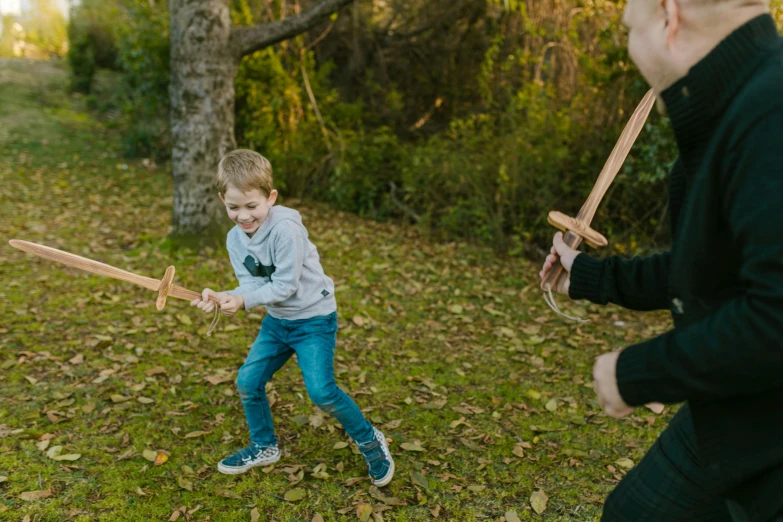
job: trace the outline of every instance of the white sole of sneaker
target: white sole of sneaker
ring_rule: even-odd
[[[235,475],[244,473],[256,467],[263,466],[267,466],[276,463],[280,460],[279,455],[276,459],[255,463],[237,467],[225,466],[220,462],[218,463],[217,468],[220,473],[230,475]]]
[[[379,487],[383,487],[389,484],[393,477],[395,470],[395,466],[394,461],[392,458],[390,468],[386,475],[382,479],[375,481],[374,479],[372,482],[375,486]]]

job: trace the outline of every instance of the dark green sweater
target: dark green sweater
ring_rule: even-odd
[[[628,260],[612,257],[598,261],[582,253],[576,258],[571,275],[570,297],[601,303],[612,302],[634,310],[671,309],[675,328],[659,337],[625,348],[618,361],[617,376],[621,395],[628,404],[636,406],[655,401],[667,403],[688,402],[694,423],[700,458],[712,478],[716,492],[744,507],[748,520],[762,520],[783,505],[783,43],[770,16],[764,14],[735,31],[689,71],[687,76],[662,93],[677,140],[679,158],[671,172],[669,188],[672,246],[670,252]]]

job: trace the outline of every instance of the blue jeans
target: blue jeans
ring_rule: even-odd
[[[262,322],[262,327],[243,365],[238,372],[237,387],[245,412],[251,440],[264,447],[277,444],[270,408],[265,391],[265,385],[293,354],[297,353],[297,359],[309,397],[319,408],[335,417],[343,426],[350,437],[359,443],[371,442],[374,436],[373,429],[352,399],[335,383],[333,363],[337,328],[337,312],[328,315],[299,320],[277,319],[267,315]]]

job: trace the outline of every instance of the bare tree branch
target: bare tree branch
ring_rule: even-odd
[[[235,27],[232,32],[230,44],[236,57],[240,58],[255,51],[296,36],[310,29],[327,18],[342,7],[352,2],[354,0],[322,0],[297,15],[273,22],[249,27]]]

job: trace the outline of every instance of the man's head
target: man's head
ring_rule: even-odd
[[[769,0],[628,0],[623,22],[629,29],[629,54],[650,85],[659,93],[687,74],[691,67],[697,63],[734,30],[753,18],[769,11]]]
[[[275,203],[278,193],[273,188],[272,168],[270,162],[263,156],[253,151],[244,149],[239,149],[229,153],[223,157],[218,166],[216,182],[221,200],[224,204],[229,218],[240,226],[243,231],[252,236],[268,216],[269,210]]]

